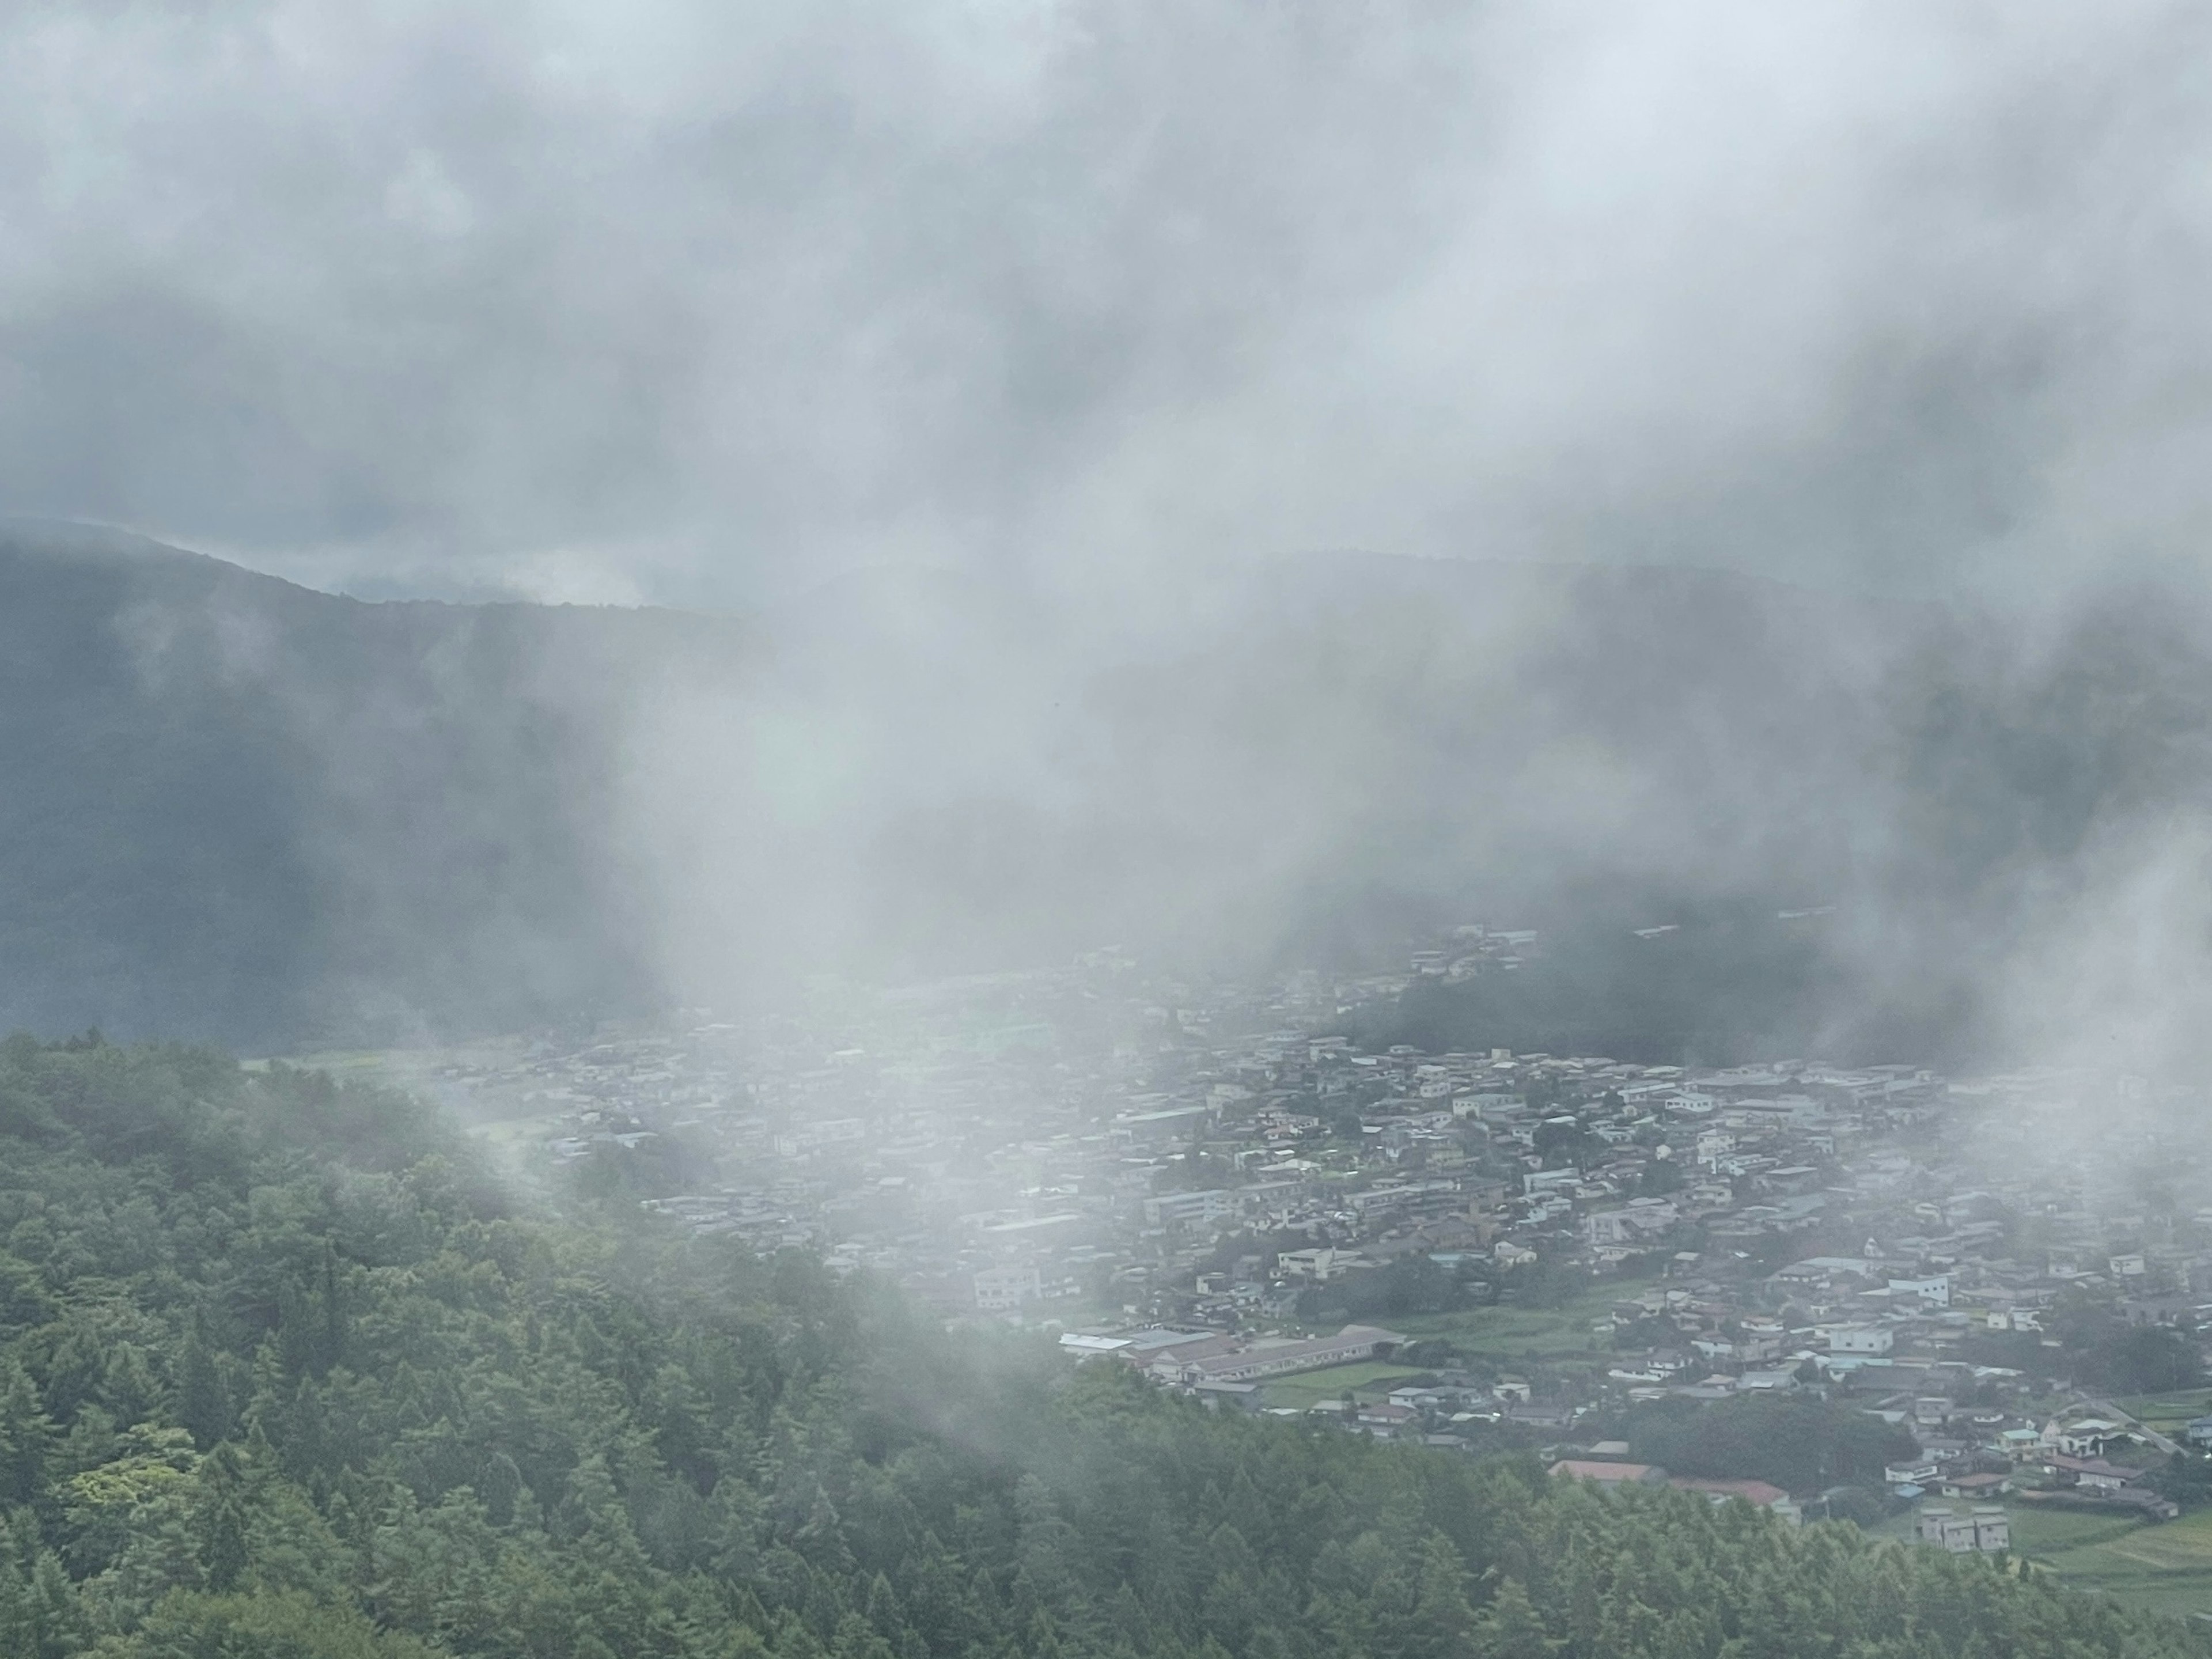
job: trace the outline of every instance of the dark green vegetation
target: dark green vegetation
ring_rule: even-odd
[[[1241,584],[1152,593],[1160,625],[1109,647],[1080,623],[957,578],[854,578],[762,619],[520,605],[359,604],[125,538],[0,525],[0,1026],[204,1036],[277,1050],[510,1028],[593,1007],[727,1002],[730,982],[765,966],[929,975],[1048,961],[1110,939],[1176,969],[1403,966],[1408,939],[1459,920],[1543,930],[1521,970],[1420,991],[1370,1031],[1377,1040],[1719,1060],[1776,1049],[1960,1060],[1985,1043],[1976,993],[2014,939],[2075,899],[2084,851],[2125,821],[2203,804],[2212,626],[2184,605],[2120,598],[2029,647],[2004,626],[1693,571],[1480,565],[1341,556],[1271,563]]]
[[[1405,1042],[1432,1052],[1505,1047],[1519,1053],[1601,1054],[1641,1063],[1719,1063],[1822,1052],[1845,1062],[1955,1052],[1962,1018],[1970,1029],[1974,1010],[1962,1002],[1862,1006],[1845,1041],[1823,1033],[1834,1009],[1850,1004],[1861,988],[1835,945],[1840,924],[1833,915],[1784,919],[1768,904],[1746,902],[1677,908],[1675,931],[1647,939],[1633,932],[1634,915],[1568,915],[1536,956],[1513,971],[1487,971],[1458,983],[1420,981],[1394,1005],[1369,1010],[1359,1034],[1371,1047]]]
[[[1632,1455],[1680,1475],[1762,1479],[1790,1491],[1808,1493],[1840,1485],[1881,1489],[1886,1463],[1911,1456],[1918,1448],[1910,1434],[1865,1412],[1812,1398],[1752,1396],[1704,1409],[1692,1401],[1669,1399],[1632,1409],[1626,1425]]]
[[[2158,1394],[2194,1389],[2205,1379],[2197,1345],[2172,1327],[2134,1325],[2121,1316],[2104,1295],[2075,1290],[2062,1294],[2045,1316],[2045,1333],[1976,1333],[1962,1349],[1973,1363],[2009,1367],[2036,1377],[2061,1376],[2079,1387],[2123,1395]],[[2168,1425],[2177,1432],[2185,1418]]]
[[[1494,1287],[1484,1279],[1469,1277],[1418,1255],[1380,1268],[1340,1275],[1308,1289],[1297,1298],[1297,1315],[1301,1321],[1316,1325],[1354,1322],[1380,1323],[1419,1315],[1450,1312],[1495,1300]]]
[[[433,1654],[552,1659],[1107,1655],[1401,1659],[1729,1659],[2146,1656],[2205,1652],[2194,1632],[1999,1571],[1825,1526],[1794,1533],[1747,1510],[1662,1492],[1608,1498],[1549,1481],[1528,1461],[1476,1461],[1204,1410],[1102,1365],[1073,1373],[1029,1348],[981,1356],[864,1285],[840,1285],[796,1256],[767,1263],[626,1218],[519,1213],[405,1101],[297,1073],[246,1075],[210,1053],[9,1041],[0,1054],[0,1653],[25,1659],[422,1659]]]
[[[618,921],[630,900],[611,854],[605,765],[623,690],[606,660],[640,619],[526,607],[356,604],[143,543],[22,535],[0,527],[0,1028],[198,1035],[278,1048],[328,1033],[404,1034],[442,1019],[465,1028],[518,1023],[641,989],[637,946]],[[555,665],[607,683],[596,707],[561,684]]]

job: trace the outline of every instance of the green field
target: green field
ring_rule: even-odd
[[[385,1051],[333,1050],[318,1052],[289,1059],[286,1063],[305,1069],[324,1071],[337,1074],[351,1074],[379,1070],[386,1066],[388,1057]],[[240,1061],[245,1069],[266,1071],[271,1062],[268,1058],[258,1058]]]
[[[1480,1352],[1504,1361],[1534,1353],[1541,1356],[1606,1351],[1607,1339],[1594,1335],[1591,1328],[1623,1294],[1623,1286],[1595,1286],[1556,1310],[1493,1306],[1442,1314],[1412,1316],[1390,1321],[1391,1328],[1411,1338],[1442,1338],[1470,1352]]]
[[[1306,1409],[1323,1401],[1350,1399],[1358,1395],[1378,1399],[1401,1378],[1428,1374],[1408,1367],[1370,1361],[1292,1375],[1267,1382],[1262,1389],[1265,1406]]]
[[[2152,1428],[2171,1437],[2178,1437],[2190,1420],[2212,1413],[2212,1388],[2166,1395],[2118,1398],[2112,1402]]]
[[[2013,1510],[2016,1547],[2039,1567],[2048,1566],[2069,1583],[2106,1592],[2132,1603],[2177,1614],[2212,1610],[2212,1510],[2201,1511],[2159,1525],[2109,1520],[2094,1515],[2042,1512],[2026,1514],[2018,1507]]]
[[[2008,1505],[2014,1554],[2073,1588],[2106,1594],[2128,1604],[2176,1615],[2212,1611],[2212,1510],[2199,1511],[2162,1524],[2015,1504]],[[1913,1519],[1908,1516],[1877,1529],[1886,1535],[1911,1537]]]

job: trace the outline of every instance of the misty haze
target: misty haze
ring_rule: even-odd
[[[0,1655],[14,1659],[2063,1659],[2212,1653],[2212,21],[2184,6],[1097,3],[112,7],[32,1],[0,16]]]

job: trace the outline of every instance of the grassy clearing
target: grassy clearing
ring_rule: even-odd
[[[1380,1398],[1400,1379],[1427,1374],[1409,1367],[1370,1361],[1297,1374],[1265,1382],[1262,1399],[1267,1406],[1305,1409],[1323,1401],[1349,1399],[1359,1395]]]
[[[325,1071],[337,1075],[360,1074],[384,1069],[389,1057],[386,1051],[333,1050],[321,1051],[296,1057],[287,1062],[303,1069]],[[264,1069],[270,1062],[264,1060],[258,1063]]]
[[[2172,1613],[2212,1612],[2212,1511],[2200,1511],[2160,1525],[2109,1522],[2093,1516],[2037,1515],[2032,1520],[2041,1524],[2063,1520],[2091,1523],[2067,1541],[2058,1534],[2049,1545],[2039,1541],[2042,1528],[2022,1528],[2021,1549],[2039,1568],[2048,1566],[2066,1583],[2109,1594],[2124,1601]],[[2014,1510],[2016,1526],[2021,1513]]]
[[[2016,1504],[2007,1506],[2015,1552],[2040,1561],[2112,1544],[2146,1526],[2144,1522],[2132,1518]],[[1962,1506],[1954,1500],[1952,1504],[1954,1510]]]
[[[2170,1523],[2151,1524],[2130,1519],[2014,1504],[2008,1505],[2014,1553],[2071,1587],[2112,1595],[2128,1604],[2179,1616],[2212,1610],[2212,1510],[2189,1514]],[[1914,1519],[1909,1515],[1885,1523],[1878,1531],[1889,1536],[1912,1537]]]
[[[1487,1354],[1502,1360],[1522,1358],[1532,1352],[1543,1356],[1606,1351],[1606,1340],[1594,1334],[1591,1328],[1623,1294],[1620,1286],[1593,1287],[1556,1310],[1493,1306],[1441,1314],[1407,1316],[1392,1322],[1392,1328],[1412,1338],[1443,1338],[1469,1352]]]

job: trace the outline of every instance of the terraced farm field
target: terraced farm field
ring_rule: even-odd
[[[2018,1504],[2008,1505],[2015,1554],[2073,1588],[2109,1595],[2126,1603],[2176,1615],[2212,1612],[2212,1510],[2200,1511],[2160,1525],[2089,1513],[2041,1509]],[[1903,1526],[1887,1525],[1881,1530],[1892,1535],[1911,1536],[1910,1522]]]

